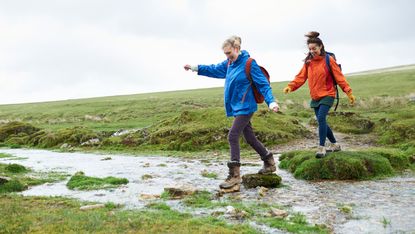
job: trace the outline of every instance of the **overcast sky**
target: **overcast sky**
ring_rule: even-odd
[[[327,50],[335,53],[345,73],[415,63],[415,0],[300,0],[296,1],[278,0],[150,0],[111,1],[107,0],[40,0],[36,1],[0,0],[0,104],[45,101],[149,92],[223,86],[223,80],[202,77],[183,69],[183,64],[217,64],[225,59],[221,47],[222,42],[231,35],[242,36],[242,48],[248,51],[257,62],[268,69],[272,81],[292,80],[301,67],[306,50],[304,33],[311,30],[318,30]]]

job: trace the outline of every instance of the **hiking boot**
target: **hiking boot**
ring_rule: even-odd
[[[274,158],[272,152],[270,152],[265,156],[260,158],[263,160],[263,167],[258,172],[258,174],[270,174],[276,171],[276,168]]]
[[[336,152],[341,151],[341,146],[337,143],[330,143],[327,149],[326,148],[326,152]]]
[[[228,189],[233,187],[237,185],[240,185],[241,181],[240,170],[240,163],[236,161],[229,161],[227,164],[227,165],[229,169],[229,174],[227,178],[224,182],[219,185],[220,188],[224,189]]]
[[[318,151],[316,153],[316,158],[322,158],[326,156],[326,150],[324,146],[318,146]]]

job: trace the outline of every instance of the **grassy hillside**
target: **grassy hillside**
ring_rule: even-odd
[[[218,88],[107,97],[39,103],[10,105],[0,105],[0,134],[6,135],[0,141],[11,144],[47,147],[58,147],[65,142],[75,146],[93,138],[100,138],[99,146],[119,149],[125,146],[143,149],[195,150],[227,148],[226,135],[232,119],[226,119],[223,107],[223,88]],[[415,69],[351,76],[348,80],[357,99],[356,106],[348,106],[347,98],[342,92],[338,113],[332,113],[329,122],[336,131],[359,134],[364,133],[376,134],[380,144],[413,144],[415,133]],[[307,137],[309,131],[304,128],[304,124],[313,124],[313,111],[308,107],[309,99],[307,83],[296,92],[286,95],[281,92],[288,82],[272,83],[273,91],[282,108],[282,114],[267,113],[264,103],[252,121],[260,139],[268,145],[277,144],[295,139]],[[13,121],[23,122],[32,125],[29,129],[36,128],[36,133],[12,130],[14,125],[8,126]],[[121,129],[136,129],[133,133],[122,136],[111,136],[112,133]]]

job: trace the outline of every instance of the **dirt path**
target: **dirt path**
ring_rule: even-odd
[[[334,132],[337,142],[342,146],[342,150],[352,150],[352,151],[356,150],[365,149],[375,146],[374,141],[375,141],[374,136],[367,134],[355,135],[357,134],[347,134],[338,132]],[[311,150],[317,149],[318,144],[319,140],[317,132],[318,132],[318,128],[311,126],[306,126],[312,131],[312,135],[308,138],[292,141],[286,144],[279,145],[270,149],[277,153],[281,153],[290,151],[295,150],[308,150],[313,149]],[[326,144],[329,142],[327,138]]]

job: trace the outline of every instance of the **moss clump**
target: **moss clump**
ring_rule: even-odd
[[[67,186],[69,189],[90,190],[109,188],[117,187],[122,184],[126,184],[130,181],[124,178],[109,177],[101,178],[85,176],[83,172],[77,172],[74,176],[73,175],[69,181],[68,180]]]
[[[403,151],[398,149],[390,148],[374,148],[367,151],[380,155],[385,158],[388,159],[392,167],[397,171],[402,171],[406,169],[410,169],[411,167],[411,155],[414,154],[410,151],[412,150]]]
[[[5,142],[6,144],[10,146],[17,145],[25,145],[29,142],[30,136],[24,133],[23,133],[16,136],[12,136],[8,138]]]
[[[401,144],[411,142],[415,147],[415,118],[411,118],[407,119],[400,119],[396,120],[388,119],[380,119],[380,126],[377,130],[377,132],[380,136],[378,142],[384,145],[390,145]]]
[[[25,167],[19,164],[10,164],[6,166],[5,169],[6,172],[15,173],[23,173],[28,171]]]
[[[275,174],[246,174],[242,176],[242,182],[245,188],[254,188],[260,186],[270,188],[275,188],[279,186],[281,182],[281,177]]]
[[[370,118],[364,117],[356,113],[352,112],[330,112],[327,121],[331,128],[337,131],[344,133],[362,134],[371,132],[374,128],[375,124]],[[309,123],[313,125],[317,125],[317,121],[313,118]]]
[[[37,134],[32,137],[31,141],[33,145],[37,145],[43,148],[47,148],[59,146],[65,143],[69,144],[73,146],[78,146],[82,143],[95,138],[99,138],[99,134],[88,128],[79,126],[74,127],[62,129],[55,131],[41,131]]]
[[[394,175],[396,171],[401,171],[404,169],[410,168],[409,155],[403,155],[398,152],[400,151],[376,149],[376,150],[361,151],[355,152],[337,152],[328,154],[324,159],[315,159],[315,152],[305,151],[295,151],[283,154],[280,158],[280,168],[287,169],[297,178],[308,180],[319,180],[323,179],[336,180],[357,180],[388,176]]]
[[[27,190],[27,185],[26,185],[22,183],[18,180],[17,179],[13,179],[1,185],[0,186],[0,194],[2,193],[19,192],[24,191],[26,188]]]
[[[150,127],[122,137],[122,144],[127,146],[142,147],[152,147],[164,150],[191,151],[213,149],[228,149],[228,143],[227,137],[233,119],[225,117],[224,112],[222,108],[205,108],[207,109],[186,110],[175,116],[162,121],[157,124]],[[303,137],[308,135],[309,131],[304,128],[297,119],[291,116],[287,116],[282,114],[276,114],[265,110],[260,110],[253,118],[253,125],[257,138],[262,141],[265,145],[272,145],[289,141],[290,140]],[[241,147],[247,147],[247,144],[243,143]]]
[[[27,123],[18,122],[14,121],[16,122],[11,122],[4,125],[0,127],[0,141],[2,142],[6,141],[9,137],[15,136],[20,137],[30,135],[40,130],[40,129],[37,128]]]

